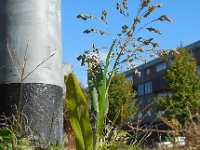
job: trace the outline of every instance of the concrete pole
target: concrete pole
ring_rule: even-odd
[[[27,122],[32,131],[34,131],[35,137],[42,141],[49,141],[53,142],[57,140],[62,143],[63,139],[63,93],[62,89],[63,81],[62,65],[61,26],[61,0],[0,0],[0,113],[9,116],[13,113],[16,113],[15,108],[19,109],[23,115],[22,120]]]

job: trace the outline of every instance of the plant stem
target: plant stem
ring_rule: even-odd
[[[96,140],[100,138],[101,138],[104,124],[105,117],[106,103],[107,92],[106,87],[107,77],[106,79],[107,75],[108,69],[110,62],[110,57],[114,47],[116,43],[116,40],[114,40],[112,45],[111,46],[106,59],[106,65],[104,67],[103,77],[103,81],[102,85],[100,98],[99,105],[99,113],[97,113],[97,117],[96,134]]]

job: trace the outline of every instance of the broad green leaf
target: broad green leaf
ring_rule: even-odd
[[[93,145],[93,139],[92,128],[90,123],[88,106],[84,95],[81,90],[79,83],[74,74],[70,74],[65,78],[66,90],[66,99],[68,114],[69,112],[70,123],[75,134],[76,138],[76,145],[77,149],[84,150],[91,150]]]

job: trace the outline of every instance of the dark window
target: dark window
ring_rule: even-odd
[[[139,84],[137,87],[137,92],[138,96],[140,96],[144,95],[144,84]]]
[[[145,94],[149,94],[152,93],[152,81],[149,81],[145,83]]]
[[[127,75],[126,80],[132,81],[133,79],[133,77],[132,76],[128,76]]]
[[[156,71],[159,72],[166,69],[167,67],[167,66],[166,62],[164,62],[162,63],[157,65],[156,67]]]
[[[150,75],[151,71],[149,67],[147,70],[146,68],[146,75]]]
[[[198,75],[200,78],[200,64],[198,67]]]

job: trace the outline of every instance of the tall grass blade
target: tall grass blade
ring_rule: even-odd
[[[99,113],[97,115],[97,119],[96,134],[98,137],[99,138],[102,134],[104,123],[106,111],[106,106],[107,108],[106,104],[108,105],[107,99],[107,95],[106,88],[107,90],[106,84],[107,80],[108,66],[109,68],[110,59],[113,49],[116,43],[116,40],[114,40],[107,55],[105,67],[104,65],[103,78],[103,79],[100,96],[99,107]]]

